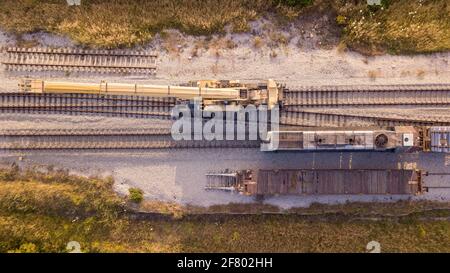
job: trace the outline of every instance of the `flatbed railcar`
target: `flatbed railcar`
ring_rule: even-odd
[[[418,195],[426,191],[422,183],[422,171],[415,169],[312,169],[291,169],[269,170],[259,169],[261,170],[244,170],[225,173],[208,174],[206,190],[224,190],[234,191],[246,195],[260,197],[279,195],[356,195],[360,194],[371,195]]]

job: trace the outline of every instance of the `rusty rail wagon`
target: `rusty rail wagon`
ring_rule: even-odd
[[[261,169],[256,171],[248,170],[211,174],[207,174],[207,190],[223,190],[236,191],[245,195],[260,197],[279,195],[356,195],[360,194],[371,195],[418,195],[424,192],[424,188],[422,184],[422,171],[414,169],[359,169],[355,170],[349,169],[292,169],[270,170]]]

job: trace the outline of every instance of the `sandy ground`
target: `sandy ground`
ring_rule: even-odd
[[[271,78],[284,83],[290,88],[303,85],[448,83],[450,79],[449,53],[409,56],[388,56],[368,57],[352,52],[338,50],[337,42],[332,29],[323,29],[315,25],[294,26],[282,32],[277,33],[266,27],[267,22],[254,22],[252,34],[228,34],[210,38],[186,36],[174,31],[169,31],[164,39],[158,37],[146,47],[159,53],[157,74],[151,77],[123,75],[100,75],[44,73],[13,73],[0,70],[0,92],[17,91],[17,81],[25,76],[72,81],[90,81],[131,82],[165,84],[185,82],[200,79],[239,79],[243,81],[262,81]],[[68,168],[78,174],[112,174],[116,180],[116,190],[125,194],[130,186],[144,189],[146,198],[200,205],[222,204],[232,202],[252,202],[251,198],[227,193],[207,192],[203,190],[206,172],[227,169],[266,168],[300,168],[304,167],[339,168],[398,168],[406,164],[415,163],[425,170],[432,172],[450,172],[450,156],[443,154],[352,153],[287,153],[267,154],[255,149],[230,149],[208,150],[189,150],[100,152],[36,152],[30,153],[0,152],[0,163],[7,164],[16,161],[23,165],[48,164]],[[66,128],[139,127],[154,126],[154,121],[131,119],[88,117],[68,117],[1,114],[0,119],[0,128]],[[397,196],[333,196],[311,197],[283,197],[279,196],[265,201],[282,207],[305,206],[313,202],[333,203],[351,201],[390,201],[406,198]],[[67,39],[47,34],[39,33],[23,37],[44,46],[65,47],[75,46]],[[428,194],[413,199],[423,198],[450,201],[450,190],[431,190]],[[427,176],[427,186],[450,186],[450,176]],[[0,31],[0,46],[15,45],[15,38]],[[286,37],[285,45],[279,46],[280,33]],[[270,37],[260,43],[255,42],[256,37]]]
[[[311,85],[358,84],[394,84],[401,83],[405,84],[422,83],[448,83],[450,75],[450,68],[448,63],[449,53],[415,57],[401,56],[387,56],[367,58],[355,53],[340,53],[335,49],[328,50],[318,49],[306,51],[290,46],[285,49],[280,49],[279,57],[273,58],[269,57],[270,52],[259,51],[245,46],[229,51],[219,58],[209,56],[207,52],[200,57],[189,60],[185,53],[175,57],[168,55],[161,56],[158,72],[161,78],[165,75],[165,79],[171,81],[182,78],[190,79],[201,78],[216,78],[250,80],[257,80],[261,81],[270,78],[286,83],[289,89],[296,86]]]

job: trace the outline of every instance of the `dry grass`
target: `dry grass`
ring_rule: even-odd
[[[163,48],[170,54],[176,56],[180,54],[180,51],[186,44],[183,38],[179,33],[173,32],[169,32],[163,31],[162,33],[161,31],[162,44]]]
[[[52,170],[44,171],[31,169],[21,172],[16,169],[11,169],[7,170],[0,170],[0,210],[17,213],[32,213],[52,215],[57,215],[87,217],[97,213],[110,212],[114,214],[122,206],[123,200],[117,197],[112,188],[113,180],[110,178],[106,179],[92,178],[88,179],[69,175],[67,171],[63,170],[54,171]]]
[[[347,44],[343,41],[340,41],[337,47],[337,52],[341,54],[345,53],[348,49],[348,48]]]
[[[313,221],[292,216],[264,216],[260,215],[241,217],[232,217],[226,220],[200,219],[188,219],[168,221],[144,221],[117,219],[112,223],[100,222],[91,218],[73,223],[64,219],[49,218],[44,216],[22,215],[6,215],[1,214],[0,222],[1,251],[22,249],[24,245],[33,244],[33,251],[64,251],[67,241],[76,240],[81,243],[82,251],[91,252],[262,252],[268,251],[275,252],[364,252],[366,244],[373,240],[379,241],[383,252],[448,252],[450,243],[450,224],[445,221],[422,222],[418,221],[403,221],[399,222],[387,220],[375,222],[355,221],[351,222],[338,220],[329,222]]]
[[[282,46],[286,46],[289,42],[289,37],[285,37],[287,36],[277,31],[270,31],[268,34],[268,46],[273,48],[277,48]]]
[[[223,37],[217,37],[219,38],[214,38],[207,41],[205,39],[204,43],[208,45],[203,45],[203,48],[207,48],[210,52],[213,57],[220,58],[224,52],[224,51],[235,48],[237,45],[235,42],[230,39],[227,39]]]
[[[313,222],[290,216],[255,216],[230,220],[216,225],[203,221],[201,225],[191,232],[187,232],[182,241],[186,250],[197,252],[213,251],[238,252],[256,252],[267,250],[278,252],[364,252],[366,245],[369,241],[376,240],[381,243],[382,252],[407,252],[411,251],[424,252],[431,251],[444,252],[449,250],[448,222],[432,223],[398,223],[391,221],[385,221],[373,223],[363,222],[349,222],[343,221],[331,222]],[[207,236],[198,236],[199,233]],[[210,236],[213,238],[204,240]]]
[[[95,47],[124,47],[142,44],[151,40],[154,34],[165,29],[174,28],[189,34],[202,35],[224,32],[224,26],[231,25],[234,32],[248,31],[248,22],[256,19],[270,11],[274,11],[278,9],[275,1],[265,0],[237,0],[229,1],[207,0],[170,0],[156,1],[134,0],[115,0],[111,1],[93,0],[83,0],[81,7],[68,7],[64,0],[42,1],[14,0],[5,0],[0,2],[0,26],[8,31],[20,34],[42,30],[49,32],[68,36],[80,44]]]
[[[211,66],[211,72],[215,75],[213,76],[217,76],[218,75],[220,71],[219,70],[219,65],[216,63]]]
[[[278,208],[266,205],[253,205],[231,204],[224,206],[215,206],[208,209],[202,208],[189,208],[200,213],[230,212],[243,213],[257,213],[253,215],[219,217],[215,216],[199,216],[185,215],[187,209],[175,204],[145,201],[141,205],[141,210],[168,213],[179,217],[171,220],[138,220],[123,213],[123,203],[125,199],[117,197],[112,190],[112,180],[95,178],[90,179],[68,175],[66,171],[41,171],[33,170],[22,172],[16,168],[0,170],[0,252],[65,252],[67,243],[74,240],[80,242],[82,251],[87,252],[352,252],[364,252],[366,244],[373,240],[380,242],[382,252],[450,252],[450,223],[444,220],[426,221],[420,220],[417,216],[449,217],[449,203],[413,202],[403,202],[391,204],[368,204],[360,203],[330,206],[316,204],[309,208],[288,211],[304,215],[262,215],[257,212],[279,212]],[[354,220],[353,215],[370,215],[374,213],[402,214],[416,213],[416,216],[404,216],[398,220],[384,219],[378,221]],[[321,214],[324,219],[310,218],[304,214]],[[345,213],[339,217],[326,215],[326,213]],[[422,212],[422,210],[441,209],[434,211]]]
[[[368,76],[370,79],[370,80],[374,81],[378,78],[381,77],[381,72],[377,70],[369,70],[368,72]]]
[[[270,57],[274,59],[275,58],[279,55],[278,54],[276,51],[272,50],[269,55]]]
[[[249,22],[263,17],[271,18],[276,28],[283,27],[284,23],[294,21],[310,11],[329,11],[329,14],[338,14],[333,22],[343,28],[341,42],[351,49],[370,55],[389,53],[396,54],[446,51],[450,49],[450,6],[447,0],[423,0],[419,1],[399,0],[382,0],[386,5],[382,8],[371,8],[366,5],[366,0],[347,1],[337,0],[299,0],[295,1],[275,0],[232,0],[228,1],[210,0],[166,0],[156,1],[134,0],[83,0],[82,7],[68,7],[64,0],[33,1],[27,0],[2,0],[0,4],[0,28],[19,35],[24,33],[44,31],[70,37],[74,41],[84,46],[109,48],[126,47],[141,45],[151,40],[155,34],[168,29],[177,29],[187,34],[200,35],[207,35],[225,32],[225,26],[231,26],[231,32],[250,32]],[[281,45],[288,42],[285,37],[280,36],[267,39]]]
[[[187,209],[179,204],[177,203],[162,202],[160,201],[153,200],[151,201],[145,201],[140,205],[139,210],[140,211],[144,212],[159,213],[171,215],[176,218],[179,218],[186,213],[187,213]]]
[[[237,47],[237,45],[233,40],[229,39],[228,38],[225,42],[225,45],[227,49],[233,49]]]
[[[411,76],[411,71],[407,70],[402,70],[400,74],[402,78],[403,77],[407,77]]]
[[[254,36],[253,43],[253,47],[257,49],[260,49],[264,44],[264,42],[262,38],[258,36],[256,36],[255,38]]]
[[[425,77],[426,73],[423,69],[418,69],[416,73],[417,78],[422,79]]]
[[[389,0],[384,2],[389,4],[382,8],[374,9],[368,8],[365,4],[366,1],[360,1],[359,5],[351,6],[340,3],[344,1],[336,1],[336,7],[340,15],[347,18],[343,37],[342,38],[350,48],[370,55],[386,53],[398,54],[413,53],[424,53],[446,51],[450,49],[450,5],[447,0],[423,0],[419,1],[401,0]]]

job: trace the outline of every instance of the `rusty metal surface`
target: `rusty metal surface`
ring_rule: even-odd
[[[294,195],[337,194],[417,194],[421,192],[421,187],[420,178],[415,170],[368,170],[351,170],[336,169],[332,170],[258,170],[256,192],[248,193],[261,195],[292,194]]]

